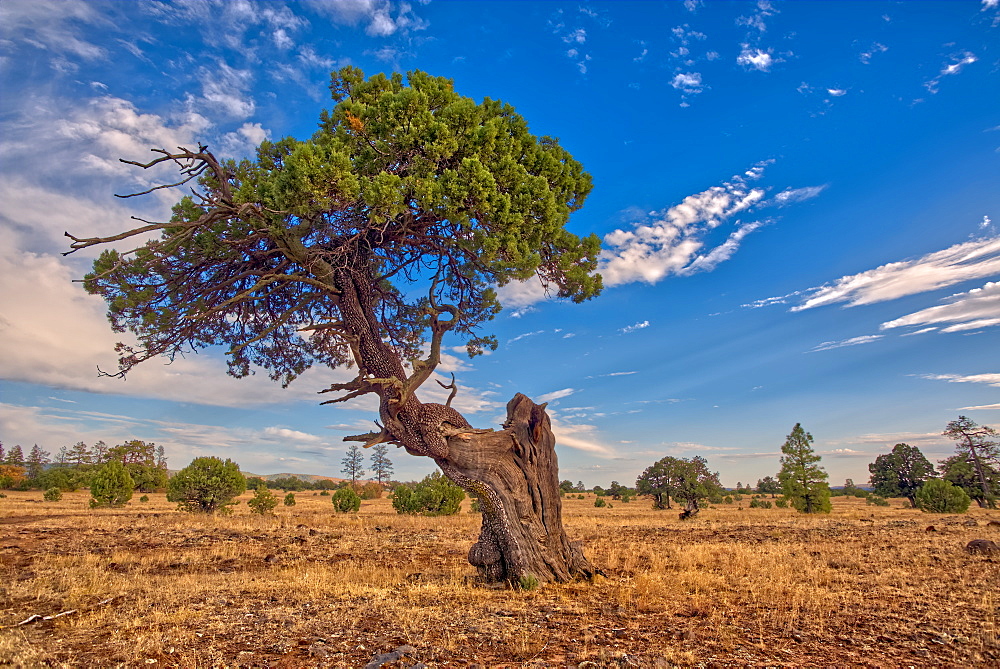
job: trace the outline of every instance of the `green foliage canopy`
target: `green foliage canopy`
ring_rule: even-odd
[[[908,497],[912,506],[916,506],[915,493],[926,480],[934,475],[934,468],[918,448],[904,443],[895,445],[890,453],[878,456],[875,461],[869,465],[870,481],[875,493],[883,497]]]
[[[581,207],[591,188],[591,178],[554,138],[532,136],[523,118],[509,105],[486,98],[481,104],[456,93],[450,80],[418,72],[366,78],[359,69],[347,67],[332,75],[331,91],[336,106],[320,115],[320,129],[308,140],[263,141],[254,160],[219,162],[205,147],[162,156],[141,167],[170,162],[183,164],[182,178],[198,180],[199,190],[176,205],[169,223],[152,223],[111,238],[73,238],[73,250],[159,230],[162,236],[132,253],[105,250],[84,282],[89,291],[104,296],[116,331],[133,330],[141,346],[118,345],[121,374],[150,357],[221,345],[228,348],[229,372],[241,378],[258,365],[286,384],[314,363],[339,366],[359,357],[340,309],[350,288],[336,276],[346,269],[367,292],[383,338],[405,361],[419,358],[430,331],[455,333],[464,339],[471,355],[496,346],[495,338],[477,335],[477,328],[500,310],[493,287],[536,276],[558,296],[582,302],[601,291],[601,276],[594,274],[600,242],[594,234],[582,240],[563,228],[571,212]]]
[[[967,511],[971,501],[970,497],[959,487],[943,479],[929,479],[917,491],[915,495],[917,508],[924,512],[935,513],[963,513]]]
[[[246,481],[237,464],[228,459],[224,461],[217,457],[200,457],[194,459],[189,465],[170,478],[168,485],[167,499],[177,503],[180,510],[191,512],[214,513],[218,510],[224,510],[233,503],[233,500],[246,490]]]
[[[415,484],[401,484],[394,489],[392,495],[392,503],[397,512],[401,514],[418,514],[432,516],[452,515],[458,513],[462,502],[465,498],[465,492],[459,487],[439,472],[434,472]]]
[[[131,499],[135,485],[124,465],[119,460],[111,460],[95,475],[90,484],[91,497],[90,504],[91,508],[110,507],[121,507]]]
[[[827,481],[828,475],[818,464],[822,458],[815,453],[812,447],[813,437],[797,423],[782,446],[781,469],[778,475],[784,496],[789,499],[794,507],[802,513],[828,513],[833,509],[830,500],[830,491]]]

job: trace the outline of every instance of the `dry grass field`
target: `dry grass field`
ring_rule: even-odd
[[[532,591],[486,588],[473,585],[465,553],[478,534],[478,514],[438,518],[398,516],[387,499],[364,502],[359,515],[334,515],[329,497],[299,492],[295,507],[279,507],[274,517],[252,516],[244,501],[230,517],[206,517],[176,512],[161,494],[119,510],[89,510],[83,491],[50,504],[37,492],[10,492],[0,502],[0,666],[254,667],[362,667],[377,655],[407,644],[413,650],[387,667],[431,666],[648,667],[691,666],[1000,666],[1000,556],[968,555],[962,548],[973,538],[1000,540],[1000,527],[986,525],[1000,514],[973,508],[963,516],[932,516],[904,508],[900,499],[890,509],[864,505],[864,500],[837,498],[829,516],[808,517],[783,509],[740,509],[736,504],[705,510],[693,521],[679,522],[676,512],[655,512],[645,500],[595,509],[593,497],[565,499],[565,520],[570,533],[607,575],[590,582],[544,586]]]

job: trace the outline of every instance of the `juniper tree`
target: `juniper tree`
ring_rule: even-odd
[[[805,513],[827,513],[831,512],[830,491],[827,482],[828,474],[817,464],[822,458],[812,450],[813,437],[797,423],[782,446],[781,469],[778,475],[784,496],[789,498],[796,509]]]
[[[989,484],[986,475],[986,467],[996,468],[1000,462],[1000,444],[997,440],[998,432],[989,426],[981,426],[964,416],[960,416],[958,420],[949,422],[943,434],[957,441],[956,449],[958,453],[967,455],[974,467],[980,484],[983,496],[989,508],[996,508],[996,497]]]
[[[885,497],[906,497],[911,502],[911,507],[916,508],[916,492],[927,479],[934,476],[934,468],[918,448],[904,443],[895,445],[890,453],[878,456],[868,467],[871,474],[870,481],[875,494]]]
[[[138,237],[158,236],[133,251],[105,250],[85,279],[85,288],[106,298],[113,327],[134,332],[139,345],[119,344],[119,375],[152,358],[219,346],[226,347],[230,374],[244,378],[257,366],[285,386],[313,365],[357,368],[357,378],[325,388],[337,403],[372,393],[379,398],[379,429],[349,439],[370,446],[386,442],[434,460],[444,474],[482,501],[484,529],[468,556],[485,580],[518,582],[524,576],[561,581],[596,572],[562,528],[554,439],[545,409],[519,393],[509,404],[503,431],[476,430],[452,405],[423,402],[416,393],[436,373],[445,336],[464,342],[471,356],[496,347],[496,339],[480,329],[501,310],[495,290],[513,281],[537,278],[552,296],[579,302],[599,294],[602,280],[595,272],[600,243],[595,235],[581,239],[563,227],[591,190],[591,178],[555,138],[532,136],[524,119],[509,105],[489,98],[480,103],[456,93],[450,80],[416,72],[366,78],[357,68],[344,68],[331,77],[332,109],[322,112],[318,131],[309,140],[263,141],[252,160],[220,161],[206,147],[155,150],[150,162],[124,161],[142,169],[176,166],[179,178],[143,192],[179,185],[193,186],[193,192],[176,204],[168,222],[139,221],[143,224],[108,237],[72,237],[71,251]]]

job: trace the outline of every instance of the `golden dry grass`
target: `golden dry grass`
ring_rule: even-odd
[[[976,509],[962,516],[931,516],[907,509],[896,499],[890,509],[866,506],[863,500],[836,498],[830,516],[806,517],[789,510],[720,506],[682,523],[674,512],[653,510],[645,500],[595,509],[592,497],[565,499],[565,523],[607,577],[526,591],[477,587],[464,555],[478,534],[479,515],[467,513],[445,518],[398,516],[387,499],[365,502],[359,515],[334,515],[329,497],[299,492],[295,507],[279,507],[275,517],[252,516],[244,503],[228,518],[178,513],[162,494],[119,510],[89,510],[86,493],[66,494],[61,502],[43,502],[41,492],[9,493],[0,506],[0,664],[17,666],[268,667],[361,667],[375,656],[407,643],[416,650],[393,666],[410,666],[419,660],[430,666],[843,666],[996,666],[1000,661],[997,618],[1000,613],[1000,556],[968,555],[962,549],[971,538],[1000,539],[1000,527],[985,525],[1000,514]],[[75,609],[77,613],[18,626],[32,614],[47,616]]]

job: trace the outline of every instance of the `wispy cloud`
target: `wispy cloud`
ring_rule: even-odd
[[[964,51],[950,57],[943,66],[938,75],[924,83],[925,88],[932,94],[937,93],[939,88],[940,83],[944,77],[955,75],[959,73],[967,66],[977,62],[977,57],[972,53],[968,51]]]
[[[1000,387],[1000,373],[985,373],[981,374],[968,375],[948,374],[930,374],[922,375],[922,378],[933,380],[942,380],[954,383],[968,383],[985,384],[994,387]]]
[[[625,334],[649,327],[650,324],[648,320],[643,321],[635,323],[635,324],[621,328],[620,327],[619,332]]]
[[[880,329],[889,329],[906,326],[924,326],[933,324],[952,323],[940,330],[944,332],[956,332],[982,328],[1000,326],[1000,282],[990,282],[979,288],[951,296],[945,304],[927,308],[882,324]]]
[[[760,226],[757,222],[746,224],[737,221],[737,228],[719,248],[703,252],[708,234],[739,213],[748,209],[763,199],[765,190],[749,187],[747,175],[737,175],[729,181],[685,198],[681,203],[663,211],[649,213],[627,230],[617,229],[604,237],[606,248],[600,255],[600,270],[607,286],[638,281],[654,283],[671,274],[689,274],[710,269],[723,259],[730,257],[745,235]]]
[[[874,342],[882,338],[884,335],[865,335],[837,341],[823,342],[812,349],[808,352],[816,352],[851,346],[861,345]]]
[[[332,2],[327,0],[304,0],[304,3],[318,13],[339,24],[348,25],[364,25],[365,32],[370,36],[383,37],[426,29],[430,23],[416,15],[411,4],[407,2],[391,2],[387,0],[337,0]]]
[[[942,288],[968,280],[993,276],[1000,272],[1000,236],[958,244],[938,252],[931,253],[914,260],[891,263],[857,274],[843,277],[828,285],[804,291],[808,296],[801,304],[793,307],[792,312],[844,302],[849,307],[886,301]]]
[[[560,390],[554,391],[537,396],[534,400],[538,403],[548,403],[571,395],[577,392],[577,390],[573,388],[565,388]]]
[[[747,44],[743,44],[741,52],[736,59],[737,63],[747,69],[765,72],[769,72],[771,67],[777,62],[782,61],[773,57],[771,49],[765,50],[758,48],[753,48]]]
[[[1000,403],[997,404],[961,407],[957,409],[960,411],[975,410],[1000,410]]]
[[[859,54],[860,61],[866,65],[870,63],[874,55],[888,51],[888,47],[878,42],[874,42],[868,49]]]
[[[804,187],[795,189],[788,188],[774,196],[773,201],[777,206],[785,206],[802,202],[815,198],[823,192],[828,186],[824,185]]]

